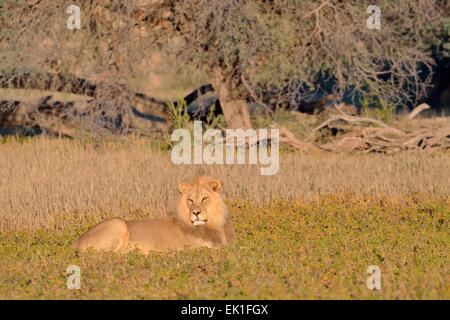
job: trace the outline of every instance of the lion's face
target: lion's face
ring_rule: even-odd
[[[224,225],[227,212],[225,205],[220,195],[221,184],[219,180],[203,177],[199,177],[192,183],[182,183],[178,186],[182,196],[178,208],[178,213],[181,219],[195,227],[206,225],[219,228]]]

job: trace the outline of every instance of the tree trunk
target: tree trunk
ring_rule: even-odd
[[[212,77],[211,78],[213,87],[217,93],[224,115],[226,121],[229,128],[236,129],[247,129],[252,128],[251,122],[246,101],[241,98],[235,97],[232,93],[230,87],[229,82],[222,72],[216,69]]]

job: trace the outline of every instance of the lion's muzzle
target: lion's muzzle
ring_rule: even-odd
[[[194,226],[198,226],[205,225],[207,221],[206,217],[202,217],[202,211],[196,210],[195,211],[191,211],[191,221]]]

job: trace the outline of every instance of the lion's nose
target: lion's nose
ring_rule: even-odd
[[[201,211],[193,211],[192,213],[194,214],[197,219],[199,215],[200,215]]]

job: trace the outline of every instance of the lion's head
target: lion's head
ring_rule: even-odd
[[[195,178],[193,182],[189,183],[184,182],[179,184],[179,189],[181,196],[178,206],[177,211],[179,218],[187,224],[196,227],[203,226],[205,225],[211,228],[218,229],[222,229],[226,222],[228,212],[220,193],[221,189],[221,183],[219,180],[203,176]]]

